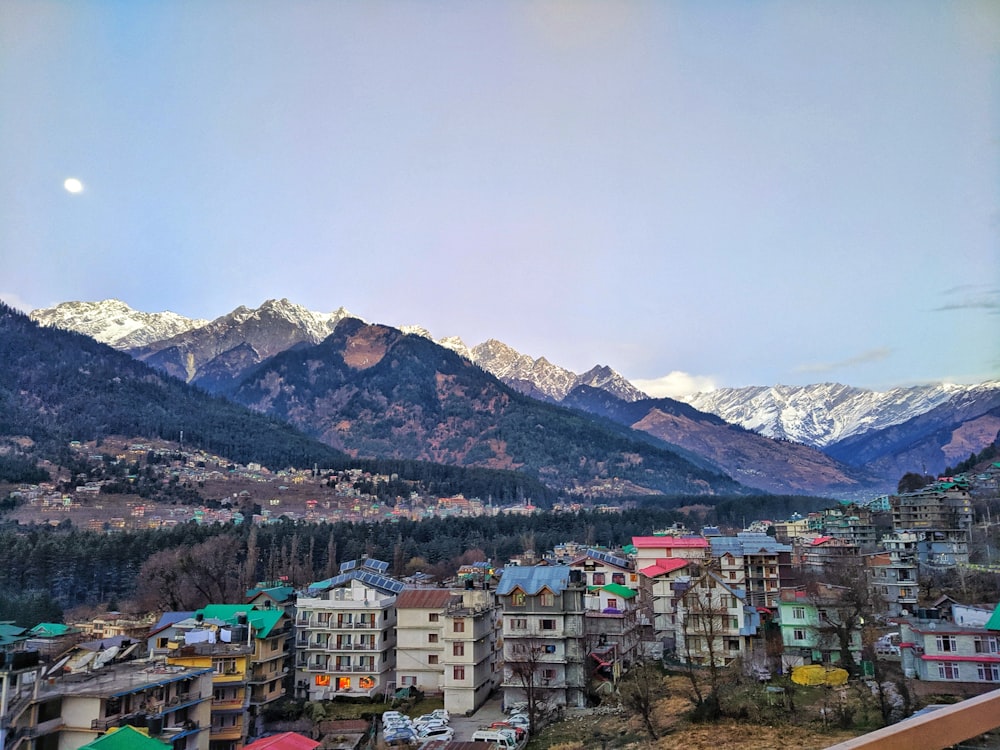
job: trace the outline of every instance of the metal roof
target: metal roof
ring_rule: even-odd
[[[501,578],[496,590],[497,595],[509,595],[516,587],[530,595],[534,595],[540,592],[544,587],[556,594],[561,593],[569,581],[570,567],[565,565],[554,566],[520,566],[506,567]]]

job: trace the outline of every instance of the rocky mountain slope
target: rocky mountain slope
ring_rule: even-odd
[[[687,459],[654,438],[618,425],[599,422],[573,411],[525,397],[455,353],[423,337],[405,334],[397,329],[348,318],[322,343],[284,352],[257,366],[227,395],[238,402],[287,421],[352,456],[417,459],[457,465],[522,471],[553,487],[588,496],[612,496],[624,494],[740,492],[740,487],[721,471]]]
[[[866,472],[843,464],[814,448],[796,443],[771,439],[727,422],[716,416],[701,412],[689,405],[670,399],[650,399],[626,402],[597,389],[579,385],[563,400],[564,405],[602,416],[648,433],[694,454],[711,460],[742,484],[776,494],[825,494],[841,496],[890,490],[894,483],[880,481]]]

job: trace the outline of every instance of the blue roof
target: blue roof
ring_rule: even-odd
[[[709,537],[712,555],[716,557],[729,553],[735,556],[742,556],[754,554],[776,554],[780,552],[791,552],[791,545],[777,542],[774,538],[764,533],[752,532],[741,532],[734,536]]]
[[[516,566],[504,568],[502,576],[496,590],[497,595],[508,595],[517,587],[529,595],[535,595],[545,587],[556,594],[560,594],[569,582],[570,567],[565,565],[553,566]]]

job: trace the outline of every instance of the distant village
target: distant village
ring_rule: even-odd
[[[939,595],[927,581],[941,571],[997,572],[990,551],[974,549],[974,499],[997,497],[1000,462],[977,474],[942,478],[918,490],[781,521],[759,521],[736,533],[676,526],[634,537],[615,549],[568,541],[550,550],[527,549],[513,560],[471,562],[446,582],[421,573],[403,579],[389,575],[389,563],[368,557],[340,562],[335,575],[299,588],[282,579],[258,583],[238,602],[214,602],[194,611],[153,613],[140,617],[111,612],[79,623],[40,623],[30,628],[0,623],[1,750],[91,747],[114,728],[133,728],[175,750],[241,750],[271,732],[268,709],[283,700],[384,699],[387,703],[410,691],[440,696],[446,714],[469,715],[498,693],[504,707],[526,706],[530,731],[568,711],[613,698],[617,684],[639,665],[654,662],[684,670],[708,666],[733,669],[769,686],[790,675],[792,681],[869,679],[892,663],[915,694],[971,696],[1000,684],[1000,609],[997,601],[964,601],[959,591]],[[477,501],[411,499],[401,507],[382,508],[352,494],[348,478],[334,488],[338,500],[318,500],[305,518],[335,520],[498,512]],[[206,456],[193,455],[170,470],[190,482],[228,479]],[[227,470],[280,489],[310,481],[310,472],[269,474],[253,466]],[[25,490],[27,503],[85,504],[78,493],[55,500],[49,489]],[[181,522],[195,516],[172,516],[163,508],[146,508],[131,521]],[[358,747],[378,730],[370,722],[354,734],[339,728],[345,747]],[[249,520],[261,523],[286,512],[279,502]],[[236,520],[201,510],[201,521]],[[144,454],[150,446],[134,445],[129,450]]]

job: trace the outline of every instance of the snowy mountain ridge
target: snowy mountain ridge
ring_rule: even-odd
[[[693,394],[679,399],[702,411],[714,414],[730,422],[772,438],[785,439],[821,448],[831,445],[849,437],[899,424],[925,413],[957,396],[985,390],[1000,389],[1000,381],[975,385],[936,384],[894,388],[883,392],[832,383],[825,383],[803,386],[757,386],[737,388],[725,388]]]

